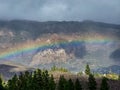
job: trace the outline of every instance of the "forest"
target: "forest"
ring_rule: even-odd
[[[101,78],[100,85],[97,85],[98,83],[96,79],[99,77],[96,78],[95,74],[91,72],[89,65],[86,65],[85,74],[85,75],[87,79],[86,85],[83,85],[83,83],[84,81],[79,78],[79,76],[76,78],[65,78],[64,75],[60,75],[59,79],[57,80],[55,80],[54,76],[51,74],[49,73],[52,71],[53,73],[53,71],[56,72],[54,71],[68,72],[67,70],[63,68],[59,68],[55,66],[52,67],[51,70],[51,71],[45,70],[37,69],[36,70],[32,72],[26,71],[24,73],[22,72],[18,75],[15,74],[12,78],[5,82],[4,82],[1,77],[0,80],[0,90],[113,90],[111,89],[110,89],[111,85],[112,84],[108,83],[111,79],[105,76],[102,76]],[[118,75],[118,79],[117,77],[116,82],[118,82],[120,85],[120,75]],[[118,86],[117,88],[116,86],[116,90],[119,90]]]

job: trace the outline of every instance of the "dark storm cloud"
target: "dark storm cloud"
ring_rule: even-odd
[[[0,0],[0,19],[24,19],[33,20],[44,21],[48,21],[53,20],[51,21],[64,20],[72,20],[76,21],[87,20],[92,20],[105,22],[114,23],[119,23],[120,25],[120,0]]]

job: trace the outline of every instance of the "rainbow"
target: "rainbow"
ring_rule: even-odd
[[[6,50],[2,52],[0,52],[0,59],[3,59],[8,58],[8,59],[14,56],[15,56],[19,55],[23,53],[27,53],[35,51],[39,49],[40,50],[42,50],[53,47],[54,46],[61,45],[65,45],[74,44],[72,45],[79,43],[85,42],[87,44],[103,44],[111,42],[114,42],[114,40],[110,39],[106,38],[108,39],[104,39],[98,38],[100,39],[91,39],[81,40],[81,39],[69,41],[60,41],[56,42],[48,43],[41,44],[41,42],[33,43],[26,44],[21,46],[15,47],[11,49]]]

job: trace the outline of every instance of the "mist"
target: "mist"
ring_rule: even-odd
[[[40,21],[74,21],[91,20],[103,22],[111,23],[120,24],[120,0],[84,0],[0,0],[0,18],[1,20],[5,20],[22,19]]]

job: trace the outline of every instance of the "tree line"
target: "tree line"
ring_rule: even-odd
[[[0,79],[0,90],[84,90],[84,87],[82,85],[82,81],[79,79],[78,78],[74,81],[70,78],[71,79],[66,79],[63,75],[59,77],[59,78],[58,82],[56,82],[52,74],[51,76],[47,70],[36,69],[38,70],[33,71],[35,72],[30,72],[26,71],[25,73],[21,73],[18,75],[15,74],[12,78],[5,83],[3,85],[3,82],[1,78]],[[88,64],[86,67],[85,73],[88,75],[88,79],[87,86],[89,90],[98,90],[97,87],[97,83],[95,78],[93,74],[91,74],[90,69]],[[108,79],[105,77],[103,77],[101,83],[99,90],[109,90],[109,86],[107,82]]]

